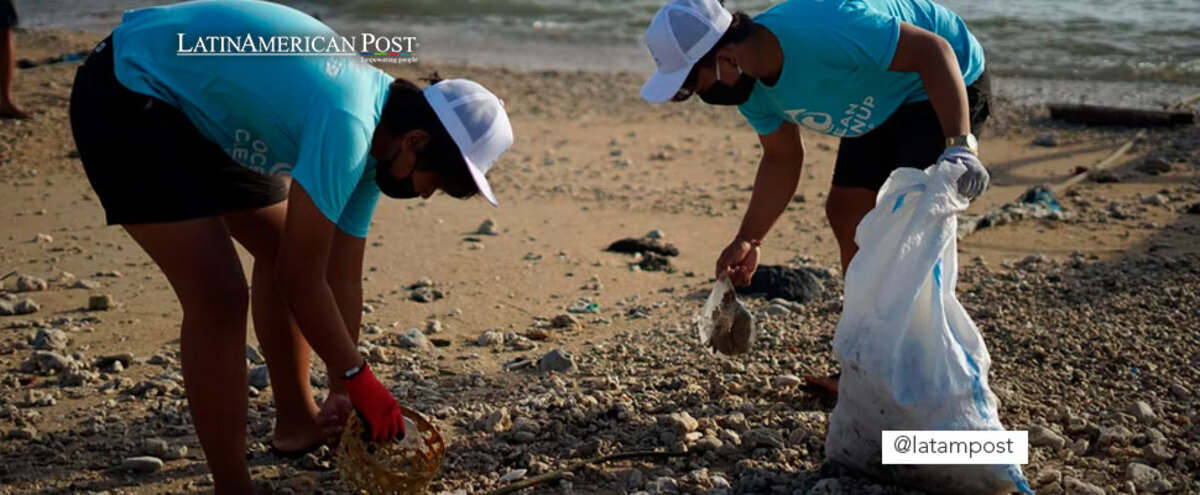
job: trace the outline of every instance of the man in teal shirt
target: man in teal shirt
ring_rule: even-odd
[[[749,205],[735,239],[721,253],[716,264],[717,276],[729,276],[736,285],[748,284],[757,267],[761,242],[790,202],[799,181],[804,155],[800,127],[842,138],[825,211],[839,245],[843,272],[858,249],[853,239],[859,222],[875,205],[876,194],[892,171],[902,166],[923,168],[943,160],[960,163],[966,168],[958,183],[960,194],[973,198],[985,192],[989,175],[977,157],[976,133],[989,115],[990,84],[981,47],[958,15],[928,0],[788,0],[751,19],[744,13],[731,14],[716,0],[673,0],[660,10],[646,32],[646,42],[658,69],[642,88],[642,96],[650,102],[681,101],[696,93],[708,104],[736,105],[759,136],[763,152]],[[819,379],[815,382],[836,390],[836,381]]]
[[[397,401],[363,361],[356,344],[362,308],[362,267],[366,233],[380,192],[394,198],[428,197],[439,189],[459,199],[478,195],[497,203],[484,174],[513,143],[512,130],[500,100],[474,81],[437,80],[425,87],[390,77],[347,51],[281,54],[279,45],[250,55],[193,55],[199,39],[245,38],[330,39],[338,35],[314,18],[288,7],[254,0],[203,0],[127,12],[121,25],[93,51],[76,76],[71,99],[71,124],[82,164],[111,224],[120,224],[161,268],[182,304],[181,355],[189,408],[218,493],[253,493],[244,453],[247,379],[244,350],[247,305],[267,361],[276,411],[273,447],[286,456],[302,455],[338,432],[351,412],[357,411],[376,442],[405,434]],[[310,344],[329,369],[331,395],[319,410],[313,399],[308,377]],[[242,244],[255,258],[250,292],[232,241]]]

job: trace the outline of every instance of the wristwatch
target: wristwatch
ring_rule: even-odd
[[[964,135],[955,136],[946,138],[946,148],[949,148],[959,146],[967,148],[974,153],[978,153],[978,142],[976,137],[971,132]]]

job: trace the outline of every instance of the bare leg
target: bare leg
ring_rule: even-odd
[[[14,104],[12,94],[12,87],[15,58],[14,37],[11,29],[5,29],[0,37],[0,118],[31,118],[29,113]]]
[[[249,211],[229,212],[222,214],[235,239],[254,256],[251,297],[251,311],[255,331],[267,361],[276,413],[273,441],[276,448],[285,451],[302,451],[322,441],[323,437],[321,429],[317,422],[318,407],[314,400],[309,380],[310,348],[291,317],[275,282],[274,270],[286,215],[286,201],[274,205]]]
[[[221,218],[210,217],[182,222],[132,225],[124,227],[159,266],[170,282],[183,308],[181,347],[183,373],[193,422],[215,482],[215,494],[251,494],[253,490],[245,458],[246,441],[247,381],[244,352],[248,291],[242,269],[227,228]]]

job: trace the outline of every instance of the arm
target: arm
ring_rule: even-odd
[[[970,132],[970,120],[966,87],[953,49],[945,39],[932,32],[904,22],[900,24],[900,33],[895,52],[889,70],[899,72],[918,72],[930,101],[939,119],[945,136],[950,137],[966,135]]]
[[[331,270],[330,255],[334,250],[335,224],[324,216],[301,185],[292,181],[286,222],[277,265],[277,281],[301,332],[317,354],[326,364],[333,383],[341,383],[334,379],[349,369],[362,365],[363,361],[349,332],[343,310],[330,285],[329,277],[338,270]]]
[[[798,126],[785,121],[771,134],[758,136],[763,148],[763,156],[760,162],[751,199],[736,238],[723,252],[717,262],[717,277],[727,274],[736,285],[747,285],[757,267],[758,249],[751,241],[761,241],[786,209],[793,197],[801,175],[804,156],[804,146]]]
[[[362,316],[363,303],[362,270],[366,239],[351,236],[339,230],[334,231],[326,280],[332,292],[351,341],[357,345]],[[346,392],[340,380],[330,379],[330,390],[338,394]]]

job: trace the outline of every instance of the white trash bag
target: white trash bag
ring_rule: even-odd
[[[974,494],[1033,493],[1018,465],[881,465],[881,431],[886,430],[1004,430],[998,417],[997,400],[988,385],[989,356],[981,334],[954,294],[957,276],[956,213],[966,209],[968,201],[956,192],[956,181],[966,170],[961,164],[944,162],[925,169],[901,168],[893,172],[878,194],[876,207],[866,215],[855,232],[859,248],[846,273],[843,315],[837,327],[832,350],[842,369],[838,401],[831,416],[826,443],[826,460],[899,484],[934,492]]]
[[[754,318],[738,299],[734,288],[728,278],[723,276],[719,278],[700,312],[694,319],[699,337],[702,344],[726,355],[742,354],[749,351],[755,338],[756,331]]]

